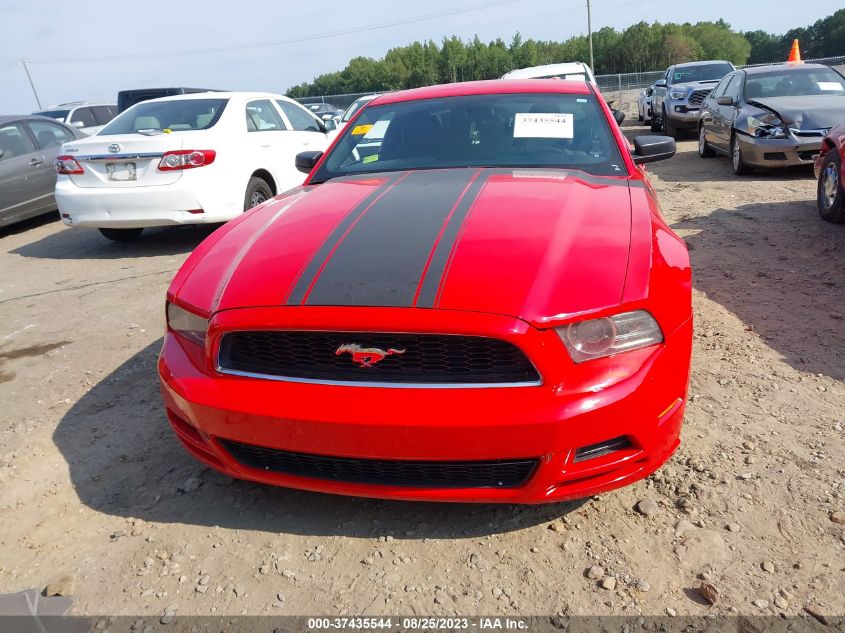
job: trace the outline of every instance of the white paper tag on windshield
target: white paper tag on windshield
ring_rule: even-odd
[[[570,139],[574,137],[572,113],[515,113],[513,138],[549,138]]]
[[[818,88],[822,91],[839,91],[843,89],[842,83],[834,82],[817,82]]]

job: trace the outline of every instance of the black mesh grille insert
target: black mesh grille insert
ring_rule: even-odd
[[[247,331],[226,333],[221,343],[218,361],[220,369],[299,379],[364,382],[444,384],[514,383],[539,382],[540,378],[532,364],[517,347],[506,341],[483,337],[450,335],[289,331]],[[346,351],[338,352],[341,346],[355,346]]]
[[[220,442],[237,461],[252,468],[286,474],[340,482],[407,487],[446,488],[513,488],[524,484],[532,475],[539,462],[535,459],[475,461],[405,461],[345,458],[290,452],[244,444],[221,438]]]
[[[630,441],[626,436],[621,436],[616,438],[592,445],[582,447],[577,449],[573,462],[579,462],[609,454],[621,450],[633,447]]]
[[[710,93],[713,89],[700,89],[693,92],[689,98],[689,103],[692,105],[700,105]]]

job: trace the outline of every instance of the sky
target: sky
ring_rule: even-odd
[[[354,56],[382,57],[388,49],[418,40],[440,40],[454,34],[468,40],[477,34],[484,42],[500,37],[509,42],[516,30],[525,38],[561,40],[587,32],[586,0],[429,0],[422,2],[371,0],[272,1],[192,0],[188,2],[152,0],[140,2],[33,0],[0,0],[0,114],[29,113],[38,107],[20,59],[26,60],[43,107],[63,102],[81,100],[114,102],[119,89],[180,86],[236,90],[284,91],[319,74],[341,69]],[[620,30],[638,21],[691,22],[723,18],[737,30],[763,30],[779,33],[815,22],[841,8],[842,0],[814,0],[796,12],[794,0],[709,0],[703,3],[686,0],[592,0],[592,29],[610,26]]]

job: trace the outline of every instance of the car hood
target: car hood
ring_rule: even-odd
[[[631,206],[627,177],[593,177],[577,171],[473,168],[412,171],[341,178],[293,191],[257,209],[200,252],[199,260],[185,265],[193,271],[171,289],[183,301],[210,312],[255,306],[380,306],[475,311],[520,317],[532,322],[620,305],[625,281],[631,235]]]
[[[813,95],[809,96],[794,96],[761,98],[750,100],[749,105],[776,112],[788,126],[803,130],[813,130],[830,128],[842,122],[845,105],[845,98],[837,95]]]
[[[668,87],[668,91],[686,89],[692,90],[707,89],[712,89],[718,84],[719,80],[707,80],[703,81],[674,84]]]

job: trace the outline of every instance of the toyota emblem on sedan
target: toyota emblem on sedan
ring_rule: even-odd
[[[121,148],[120,144],[116,143],[115,143],[108,145],[108,151],[112,153],[116,153],[120,152]]]

